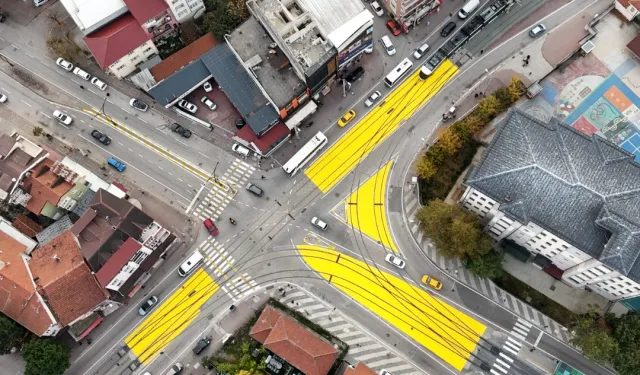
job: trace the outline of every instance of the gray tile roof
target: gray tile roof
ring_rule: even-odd
[[[72,227],[72,223],[68,215],[65,215],[59,219],[48,227],[36,235],[36,239],[41,247],[51,240],[55,238]]]
[[[512,110],[497,128],[497,133],[478,166],[469,173],[466,183],[499,202],[503,212],[523,223],[533,222],[537,224],[623,274],[640,281],[640,179],[640,164],[635,163],[632,155],[599,136],[589,137],[555,119],[544,123],[518,110]]]
[[[249,75],[227,44],[221,44],[201,56],[201,59],[213,76],[218,85],[222,87],[222,89],[234,106],[240,113],[257,136],[260,137],[276,123],[279,118],[279,114],[267,99],[256,83]]]
[[[202,82],[212,75],[202,61],[198,59],[165,79],[149,90],[148,92],[160,105],[165,106],[170,103],[176,101],[177,98],[190,91],[201,82]]]

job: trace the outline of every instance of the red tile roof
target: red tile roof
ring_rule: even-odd
[[[43,230],[42,226],[37,223],[25,215],[21,215],[13,221],[12,226],[19,230],[22,233],[29,237],[35,237],[37,233]]]
[[[106,69],[112,64],[150,39],[131,13],[127,13],[99,30],[85,37],[84,40],[96,60],[102,69]]]
[[[41,168],[52,168],[54,161],[48,158],[34,168],[33,172],[25,181],[25,185],[31,185],[29,192],[31,197],[26,206],[27,209],[36,215],[41,213],[47,202],[55,206],[57,205],[61,197],[71,189],[73,185],[65,181],[59,182],[55,187],[51,187],[59,177],[48,169],[44,173],[40,173]]]
[[[0,311],[40,337],[53,323],[39,299],[36,293],[25,264],[22,255],[26,247],[5,233],[0,231],[0,264]]]
[[[322,338],[304,327],[294,320],[275,308],[267,306],[262,312],[258,320],[251,329],[250,334],[254,339],[262,343],[265,347],[285,360],[290,364],[307,375],[326,375],[331,368],[339,353],[336,349]]]
[[[167,9],[168,9],[168,5],[162,0],[124,0],[125,3],[130,12],[131,12],[139,24],[142,25],[151,19],[155,17]]]
[[[220,43],[215,39],[211,33],[208,33],[197,40],[178,51],[150,69],[150,72],[153,76],[157,83],[163,80],[187,65],[196,60],[202,55]]]
[[[355,368],[354,368],[350,366],[345,370],[344,375],[377,375],[377,373],[367,366],[362,362],[359,362],[356,366]]]
[[[66,326],[86,313],[91,311],[99,304],[108,298],[108,293],[100,286],[81,255],[78,242],[71,231],[67,231],[48,242],[42,247],[32,252],[32,258],[29,262],[29,267],[38,287],[39,292],[47,302],[62,327]]]
[[[131,258],[142,246],[141,244],[131,237],[129,237],[124,243],[108,260],[96,274],[96,277],[99,283],[105,288],[109,283],[128,262]]]

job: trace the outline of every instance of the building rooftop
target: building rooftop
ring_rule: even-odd
[[[40,231],[36,236],[36,238],[40,246],[44,245],[48,242],[57,237],[66,231],[70,229],[73,225],[68,215],[64,215],[46,228],[46,229]]]
[[[167,106],[176,102],[195,87],[203,83],[211,77],[211,73],[200,59],[199,59],[186,66],[163,80],[159,83],[148,90],[148,92],[161,106]]]
[[[93,309],[100,303],[107,299],[108,294],[98,283],[86,264],[80,252],[79,245],[75,237],[71,232],[67,231],[52,240],[32,253],[32,258],[28,264],[39,292],[48,303],[62,328]]]
[[[228,45],[222,44],[203,55],[201,59],[211,73],[218,84],[253,131],[259,138],[279,121],[279,114],[277,110],[264,94],[259,86],[244,68]]]
[[[50,202],[53,206],[57,205],[61,197],[71,189],[73,185],[51,171],[54,163],[51,159],[47,158],[40,163],[34,170],[32,174],[25,180],[26,189],[31,197],[26,206],[28,210],[37,215],[41,213],[47,202]]]
[[[481,162],[468,174],[466,183],[500,203],[500,210],[523,224],[533,222],[542,227],[619,272],[640,282],[640,212],[632,207],[640,207],[640,164],[634,162],[633,155],[598,136],[590,137],[555,119],[545,123],[515,109],[500,123],[491,144],[484,153]]]
[[[96,274],[96,277],[99,283],[105,288],[110,282],[130,260],[131,258],[142,246],[139,242],[130,237],[129,237],[117,251],[108,260]]]
[[[133,15],[140,25],[142,25],[151,19],[155,17],[167,9],[168,7],[164,0],[123,0],[129,10]]]
[[[27,216],[25,215],[20,215],[12,222],[12,226],[19,230],[22,233],[28,237],[32,238],[34,237],[43,230],[42,226],[37,223]]]
[[[102,69],[106,69],[121,58],[141,45],[150,39],[131,13],[127,13],[95,32],[85,37],[84,40],[87,46]]]
[[[285,360],[290,364],[307,375],[326,375],[331,368],[339,353],[330,343],[280,311],[268,305],[263,310],[260,316],[250,331],[250,336],[261,343],[268,349]]]
[[[12,135],[2,134],[0,137],[0,199],[5,198],[5,194],[9,193],[23,172],[27,171],[37,160],[46,156],[47,152],[37,145],[14,132]]]
[[[79,22],[78,26],[83,32],[86,35],[100,28],[119,16],[127,12],[127,7],[123,0],[103,0],[99,1],[91,0],[60,0],[63,5],[72,16],[75,15]]]
[[[291,67],[288,59],[279,47],[269,48],[274,42],[260,24],[254,17],[250,17],[230,34],[228,42],[239,56],[244,66],[256,75],[258,81],[278,108],[284,108],[294,98],[303,93],[306,88],[305,83],[299,78]]]
[[[302,1],[284,0],[263,0],[259,1],[251,0],[246,4],[255,17],[266,27],[269,34],[281,46],[287,46],[289,50],[285,52],[290,58],[300,78],[304,78],[304,73],[318,62],[325,60],[327,56],[337,52],[328,38],[328,30],[323,30],[319,25],[328,26],[327,21],[314,18],[317,14],[310,11]],[[330,17],[343,18],[338,14],[340,10],[329,8]],[[329,0],[324,6],[329,6],[344,2],[343,0]],[[357,0],[344,0],[349,4]],[[353,5],[348,5],[349,10]],[[317,9],[314,4],[313,9]]]
[[[216,46],[220,43],[215,39],[211,33],[207,33],[192,43],[186,46],[177,52],[168,57],[158,64],[149,69],[156,82],[160,82],[169,77],[173,74],[181,69],[186,67],[193,62],[198,60],[203,54]]]
[[[358,362],[358,364],[354,367],[348,366],[343,375],[377,375],[377,373],[367,366],[362,362]]]

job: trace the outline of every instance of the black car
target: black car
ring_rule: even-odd
[[[177,133],[181,135],[181,136],[185,138],[189,138],[190,137],[192,133],[186,128],[176,123],[173,123],[170,127],[172,131]]]
[[[365,70],[361,67],[358,67],[346,76],[346,80],[351,83],[355,82],[357,80],[364,74]]]
[[[444,37],[448,36],[456,27],[456,23],[454,22],[450,22],[446,24],[441,31],[441,36]]]
[[[255,185],[251,183],[247,183],[246,188],[249,191],[255,195],[259,197],[262,197],[264,193],[262,189]]]
[[[193,349],[194,354],[198,355],[210,344],[211,340],[211,338],[205,337],[199,341]]]
[[[111,139],[107,135],[102,133],[97,130],[93,130],[91,133],[92,137],[99,141],[100,142],[105,145],[109,145],[111,143]]]

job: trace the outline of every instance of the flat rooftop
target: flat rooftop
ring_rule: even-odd
[[[278,38],[277,43],[282,46],[288,46],[290,55],[296,60],[291,62],[295,64],[304,72],[321,60],[334,48],[329,40],[327,30],[323,30],[318,26],[323,25],[326,29],[331,23],[325,20],[320,21],[313,17],[317,14],[309,11],[301,0],[262,0],[258,2],[252,0],[247,2],[247,5],[254,15]],[[357,0],[318,0],[318,3],[329,3],[322,6],[328,6],[333,4],[345,2],[349,4]],[[342,19],[342,16],[331,14],[331,10],[325,10],[322,14],[329,14],[333,17],[338,17]]]
[[[294,72],[288,59],[279,47],[269,48],[273,41],[265,30],[255,18],[251,17],[235,30],[234,30],[228,38],[229,43],[239,56],[243,65],[254,73],[261,85],[278,108],[284,108],[295,97],[299,96],[305,89],[306,85]]]

